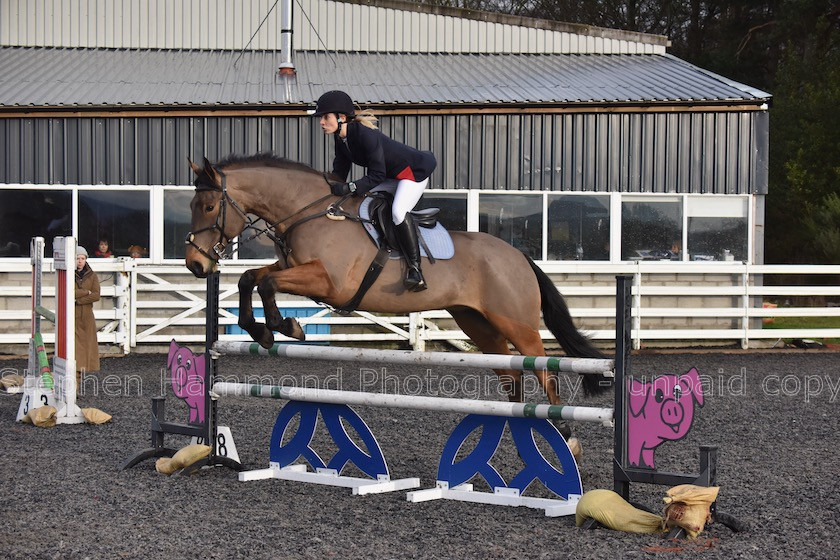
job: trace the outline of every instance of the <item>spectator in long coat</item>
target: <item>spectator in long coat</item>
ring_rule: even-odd
[[[97,337],[97,329],[92,304],[100,299],[100,284],[97,276],[87,262],[88,254],[84,247],[78,245],[76,253],[75,294],[75,346],[77,378],[80,382],[81,371],[96,372],[100,371],[100,364]]]

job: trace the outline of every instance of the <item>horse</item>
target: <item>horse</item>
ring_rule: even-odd
[[[278,292],[307,297],[338,309],[353,298],[379,251],[357,220],[334,220],[338,202],[346,215],[354,216],[361,202],[361,198],[332,196],[329,184],[337,180],[308,166],[269,154],[231,156],[214,165],[204,157],[203,167],[191,161],[196,191],[191,203],[191,230],[186,239],[185,266],[199,279],[212,273],[234,239],[251,225],[250,213],[268,223],[278,249],[278,262],[245,272],[239,280],[239,326],[265,349],[274,344],[274,331],[302,341],[305,335],[295,319],[281,316],[274,298]],[[446,309],[461,329],[483,353],[511,354],[510,345],[523,356],[546,356],[539,330],[541,311],[544,323],[569,356],[599,358],[604,356],[576,329],[564,299],[548,276],[527,255],[487,233],[451,231],[455,252],[452,259],[424,260],[423,269],[429,288],[420,292],[409,291],[403,286],[404,260],[389,259],[356,308],[363,311],[400,314],[428,310]],[[510,401],[522,401],[522,371],[494,370],[503,379]],[[534,371],[551,404],[560,404],[558,376],[547,371]],[[584,375],[582,382],[585,394],[598,394],[611,386],[609,377]],[[255,322],[251,298],[255,286],[264,304],[265,324]]]

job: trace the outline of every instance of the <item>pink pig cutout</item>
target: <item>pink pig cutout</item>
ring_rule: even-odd
[[[201,354],[197,355],[185,347],[180,346],[172,339],[167,362],[170,370],[173,391],[176,397],[185,401],[189,409],[189,416],[188,423],[194,425],[202,425],[205,421],[205,356]]]
[[[628,383],[629,401],[627,424],[627,457],[632,467],[655,469],[654,450],[665,441],[676,441],[686,436],[690,429],[693,421],[695,403],[702,407],[704,403],[703,392],[698,373],[695,367],[683,375],[665,375],[657,377],[650,382],[642,382],[630,377]]]

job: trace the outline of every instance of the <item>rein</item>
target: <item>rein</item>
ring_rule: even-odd
[[[249,240],[265,234],[270,238],[281,251],[286,258],[291,254],[292,250],[287,241],[288,236],[292,230],[301,225],[312,220],[325,216],[332,219],[344,219],[344,217],[351,217],[353,216],[341,210],[340,205],[352,195],[350,194],[342,196],[339,200],[329,205],[327,209],[301,218],[291,224],[281,233],[271,233],[279,226],[293,217],[296,216],[334,196],[330,193],[297,210],[288,216],[268,226],[255,234]],[[329,186],[329,181],[326,174],[322,175]]]
[[[360,223],[371,221],[342,210],[340,205],[352,196],[352,194],[343,195],[324,210],[303,217],[293,222],[282,233],[277,233],[277,228],[283,223],[334,196],[330,193],[297,210],[288,216],[261,229],[256,227],[255,223],[228,193],[226,183],[226,176],[223,171],[216,169],[221,178],[221,188],[222,196],[219,203],[219,210],[214,224],[187,234],[185,243],[192,246],[204,256],[214,262],[225,258],[227,249],[252,241],[262,235],[267,235],[275,244],[286,259],[293,252],[288,242],[288,235],[300,225],[325,216],[334,220],[349,219]],[[364,296],[379,276],[388,260],[390,251],[381,247],[370,265],[355,295],[343,305],[333,308],[342,315],[355,311]],[[225,232],[228,203],[245,219],[247,226],[243,229],[253,229],[255,233],[243,241],[235,243]],[[212,247],[213,256],[195,242],[195,234],[215,230],[219,231],[219,239]],[[195,190],[216,190],[208,188],[201,188],[197,185]],[[324,179],[329,184],[329,180],[324,173]]]
[[[214,224],[195,231],[191,231],[186,235],[185,243],[192,246],[201,254],[212,261],[222,260],[227,256],[226,249],[245,244],[263,235],[268,236],[287,258],[292,251],[287,241],[288,234],[298,226],[315,219],[326,216],[332,219],[341,219],[348,218],[358,221],[364,221],[359,217],[348,213],[340,208],[341,204],[352,195],[346,195],[330,205],[327,209],[301,218],[291,224],[281,233],[276,233],[276,228],[288,220],[325,201],[335,195],[327,194],[297,210],[288,216],[261,229],[256,226],[257,221],[252,219],[248,215],[228,193],[226,185],[226,176],[223,171],[216,169],[221,178],[221,192],[220,207]],[[246,229],[250,229],[256,232],[246,239],[236,242],[225,233],[225,227],[228,203],[246,220]],[[210,250],[214,253],[213,255],[195,242],[195,236],[201,232],[217,230],[219,234],[219,239]],[[216,190],[209,188],[201,188],[197,185],[196,190]],[[326,173],[323,178],[327,180]]]

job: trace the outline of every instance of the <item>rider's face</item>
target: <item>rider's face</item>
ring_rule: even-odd
[[[323,131],[327,134],[334,134],[339,130],[340,124],[337,118],[337,115],[333,113],[327,113],[320,116],[320,124]]]

